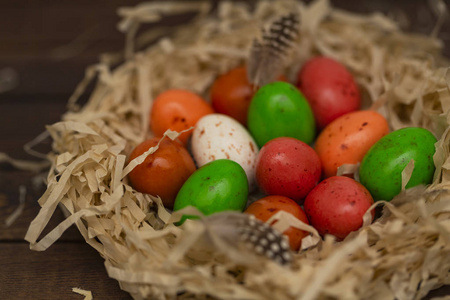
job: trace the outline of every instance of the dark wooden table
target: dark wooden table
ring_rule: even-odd
[[[64,112],[67,99],[81,78],[86,67],[97,61],[100,53],[121,51],[124,41],[123,37],[116,29],[117,21],[116,8],[125,5],[133,5],[138,1],[90,1],[86,0],[70,1],[42,1],[19,0],[0,3],[0,74],[10,74],[17,79],[9,91],[0,93],[0,152],[4,152],[17,159],[34,159],[24,152],[23,145],[45,130],[45,125],[57,122]],[[84,299],[71,291],[73,286],[92,291],[94,299],[132,299],[129,295],[121,290],[117,282],[107,276],[102,259],[96,251],[87,245],[74,227],[66,231],[59,241],[44,252],[29,251],[29,246],[23,239],[29,224],[39,210],[37,200],[44,191],[43,185],[36,185],[36,173],[18,170],[5,163],[0,163],[0,299]],[[412,17],[412,29],[424,33],[430,32],[434,17],[429,10],[425,1],[380,1],[335,1],[335,5],[361,12],[396,10],[402,8]],[[6,219],[19,205],[19,186],[26,186],[25,208],[19,218],[7,229],[4,224]],[[446,41],[446,53],[450,58],[450,26],[448,21],[441,35]],[[47,228],[51,229],[64,219],[62,213],[58,209]],[[446,287],[432,292],[429,296],[450,295],[450,289]],[[74,41],[80,48],[72,53],[65,52],[65,46]],[[49,142],[40,146],[41,151],[49,151]]]

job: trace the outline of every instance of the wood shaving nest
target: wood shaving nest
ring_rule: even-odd
[[[363,16],[335,9],[325,0],[316,1],[309,5],[291,0],[277,1],[259,1],[252,10],[246,3],[221,2],[214,15],[209,14],[209,4],[204,2],[177,3],[171,2],[153,2],[118,10],[123,19],[118,28],[127,34],[126,61],[113,69],[105,60],[87,69],[85,78],[79,85],[69,103],[73,109],[62,116],[61,121],[46,128],[53,139],[53,152],[49,154],[51,166],[47,179],[47,190],[38,201],[42,208],[30,226],[26,239],[34,250],[43,251],[56,241],[67,228],[75,224],[88,243],[104,257],[108,275],[118,280],[122,289],[129,292],[135,299],[319,299],[340,298],[351,299],[420,299],[431,290],[450,283],[450,178],[449,140],[450,76],[444,67],[447,61],[441,56],[442,42],[435,37],[410,34],[401,31],[393,21],[378,13]],[[436,172],[433,184],[404,191],[390,203],[384,203],[383,216],[371,225],[369,219],[361,230],[352,234],[342,242],[336,242],[330,236],[311,242],[295,255],[292,267],[282,267],[262,257],[252,257],[253,264],[236,264],[231,255],[234,246],[222,243],[223,249],[203,247],[201,241],[205,231],[203,222],[187,222],[179,228],[173,224],[174,217],[163,206],[159,198],[137,192],[128,184],[127,175],[132,168],[157,148],[152,149],[132,162],[127,163],[127,155],[134,146],[152,134],[148,131],[149,113],[154,96],[169,88],[185,88],[201,94],[207,99],[209,86],[218,75],[235,66],[245,63],[252,40],[260,33],[260,27],[286,12],[299,12],[301,21],[301,37],[284,70],[292,80],[300,66],[310,57],[320,54],[329,56],[345,64],[354,75],[362,90],[365,108],[373,104],[387,117],[392,130],[407,126],[420,126],[431,130],[439,139],[435,156]],[[198,15],[188,24],[175,28],[160,28],[138,35],[139,24],[159,20],[162,14],[182,13],[186,11],[197,11]],[[67,218],[47,235],[39,237],[58,205],[67,210]],[[97,84],[86,105],[76,110],[77,100],[94,79]],[[136,48],[161,35],[165,36],[138,53],[133,53]],[[291,220],[293,226],[302,226]]]

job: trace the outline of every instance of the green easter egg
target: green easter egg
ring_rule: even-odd
[[[294,86],[285,82],[275,82],[266,85],[260,88],[253,97],[249,107],[248,116],[248,128],[260,148],[270,140],[279,137],[292,137],[300,140],[308,144],[312,143],[316,133],[316,126],[314,117],[310,105],[300,91]]]
[[[219,159],[206,164],[194,172],[183,185],[179,191],[175,200],[174,207],[174,211],[190,206],[195,207],[205,215],[209,215],[217,212],[226,211],[242,211],[245,207],[248,197],[248,185],[246,173],[240,165],[232,160],[224,159]],[[184,216],[182,222],[188,216]]]
[[[401,173],[410,161],[414,159],[414,169],[406,188],[413,187],[422,184],[431,184],[435,169],[433,158],[435,151],[435,144],[437,140],[432,133],[423,128],[413,127],[408,127],[394,131],[386,135],[371,147],[362,160],[359,173],[360,181],[369,191],[375,200],[385,200],[390,201],[395,196],[400,193],[402,181]]]

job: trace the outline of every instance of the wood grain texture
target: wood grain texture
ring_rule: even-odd
[[[0,243],[11,242],[20,242],[25,243],[24,238],[30,223],[35,217],[39,211],[40,207],[37,201],[44,191],[44,187],[41,183],[38,188],[33,181],[33,176],[37,175],[32,172],[27,172],[4,168],[0,172]],[[20,216],[10,227],[6,228],[4,224],[6,219],[19,205],[18,201],[19,197],[19,186],[26,186],[26,192],[24,210]],[[71,241],[74,242],[84,242],[83,238],[74,225],[66,231],[59,240],[65,242]],[[55,212],[49,223],[44,230],[41,236],[45,235],[65,219],[62,212],[58,207]]]
[[[44,252],[37,252],[29,250],[28,245],[24,243],[0,243],[0,264],[2,268],[0,275],[0,299],[69,299],[79,300],[84,298],[80,295],[71,291],[75,287],[91,291],[95,299],[131,299],[130,295],[120,289],[116,281],[107,277],[102,258],[97,252],[88,245],[83,243],[59,243],[54,245]]]
[[[20,159],[33,159],[23,151],[23,145],[45,130],[45,126],[57,122],[65,110],[66,101],[82,77],[87,66],[97,62],[100,54],[106,52],[117,52],[123,49],[124,37],[115,29],[119,19],[115,12],[119,6],[132,6],[140,1],[109,0],[45,1],[17,0],[0,2],[0,70],[10,68],[17,73],[19,81],[15,88],[0,95],[0,151]],[[121,290],[117,282],[107,276],[102,259],[96,251],[86,244],[76,229],[72,227],[64,233],[60,240],[44,252],[29,251],[29,246],[23,239],[29,224],[39,211],[38,200],[43,191],[43,187],[34,185],[36,173],[17,170],[6,164],[0,163],[0,277],[0,299],[84,299],[71,291],[74,286],[93,291],[94,299],[132,299],[129,295]],[[432,30],[435,18],[429,9],[426,0],[377,1],[341,0],[331,0],[335,6],[361,13],[368,13],[377,10],[392,14],[406,13],[410,20],[409,28],[414,31],[427,34]],[[24,212],[9,229],[4,227],[4,221],[19,204],[19,188],[22,184],[27,187],[27,192]],[[450,21],[446,20],[440,35],[446,41],[445,52],[450,58]],[[62,213],[58,209],[43,233],[48,232],[64,219]],[[445,287],[431,293],[427,298],[450,294],[450,287]],[[79,46],[78,50],[72,53],[61,51],[72,42]],[[38,147],[44,153],[51,147],[49,141]]]

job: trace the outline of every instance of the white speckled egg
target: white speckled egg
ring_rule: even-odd
[[[230,159],[240,164],[246,173],[249,184],[249,189],[252,190],[255,186],[255,177],[256,159],[258,152],[258,148],[254,140],[245,127],[244,127],[236,120],[228,116],[221,114],[211,114],[203,117],[197,122],[192,135],[191,146],[191,150],[198,167],[200,167],[209,162],[219,159]]]

